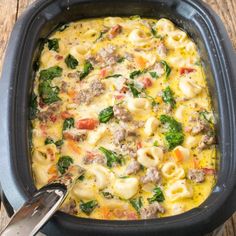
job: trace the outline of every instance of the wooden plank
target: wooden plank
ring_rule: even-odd
[[[219,15],[223,22],[231,39],[233,43],[234,48],[236,49],[236,0],[204,0],[204,2],[205,2],[212,7],[215,12]]]
[[[18,6],[18,1],[14,0],[0,0],[0,71],[1,73],[3,59],[4,57],[6,48],[10,33],[11,32],[16,19],[16,17]]]
[[[3,57],[9,36],[16,19],[20,16],[26,7],[31,3],[36,0],[0,0],[0,36],[1,34],[0,43],[0,70],[1,72]],[[236,0],[203,0],[213,8],[221,18],[225,25],[228,33],[233,43],[235,50],[236,48]],[[207,236],[236,236],[236,213],[227,221],[226,221],[224,225],[216,230],[212,233]],[[6,224],[9,220],[3,206],[0,206],[0,231]]]
[[[18,0],[19,2],[18,10],[17,15],[17,19],[29,5],[35,1],[36,0]]]

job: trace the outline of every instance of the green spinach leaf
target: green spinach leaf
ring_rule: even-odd
[[[68,118],[64,120],[63,127],[63,131],[74,127],[74,118]]]
[[[53,50],[57,52],[59,51],[59,39],[55,38],[53,39],[48,39],[47,41],[48,45],[48,49],[51,50]]]
[[[161,62],[164,67],[165,74],[165,78],[167,81],[170,75],[171,71],[171,69],[169,65],[168,65],[166,61],[162,60]]]
[[[68,68],[75,69],[78,65],[79,64],[76,58],[70,54],[65,58],[65,62]]]
[[[40,80],[51,80],[55,78],[56,77],[60,77],[62,74],[62,68],[58,66],[53,66],[55,67],[51,67],[47,69],[40,71]]]
[[[69,166],[73,163],[73,159],[69,156],[64,156],[60,157],[57,163],[57,167],[59,172],[62,174],[63,174],[68,170]]]
[[[173,109],[175,106],[176,102],[174,98],[174,94],[170,87],[168,85],[163,91],[162,100],[167,104],[169,104]]]
[[[142,208],[143,204],[142,202],[142,198],[140,196],[139,198],[131,199],[130,200],[131,205],[133,206],[135,210],[139,213],[141,208]]]
[[[103,147],[99,147],[99,150],[105,155],[107,162],[107,166],[111,168],[113,165],[114,164],[116,163],[121,164],[122,162],[122,157],[123,159],[122,155],[118,154],[117,153],[107,149]]]
[[[92,200],[90,201],[85,203],[81,203],[80,206],[80,208],[85,214],[90,215],[94,209],[98,206],[98,202],[96,200]]]
[[[99,119],[100,123],[106,123],[114,116],[113,107],[114,106],[110,106],[102,110],[99,114]]]
[[[152,203],[156,201],[158,202],[162,202],[166,199],[165,198],[162,191],[160,187],[157,187],[153,190],[154,194],[151,198],[148,198],[149,203]]]
[[[86,61],[84,65],[83,71],[80,75],[80,80],[84,79],[90,72],[94,69],[92,64],[88,61]]]

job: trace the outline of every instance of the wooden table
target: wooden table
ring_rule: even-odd
[[[10,33],[14,24],[17,19],[21,14],[26,7],[35,0],[0,0],[0,70],[1,72],[3,57],[9,36]],[[233,43],[235,50],[236,48],[236,0],[203,0],[207,3],[217,12],[225,24],[230,37]],[[211,235],[214,236],[236,236],[236,212],[224,225],[220,230],[216,231],[212,234],[207,235],[209,236]],[[9,219],[5,211],[3,206],[0,206],[0,231],[3,226],[7,223]]]

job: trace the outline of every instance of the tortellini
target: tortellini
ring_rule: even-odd
[[[48,171],[49,166],[45,166],[45,165],[43,166],[37,163],[33,163],[32,167],[34,175],[35,180],[37,183],[38,187],[41,187],[47,184],[48,183],[49,175],[47,171]]]
[[[148,44],[151,37],[146,34],[145,32],[140,29],[134,29],[129,35],[129,39],[132,44],[136,46],[143,46]]]
[[[166,162],[163,166],[161,170],[163,176],[168,179],[180,179],[185,177],[185,173],[183,168],[182,167],[178,167],[176,163],[172,162]]]
[[[183,116],[185,108],[186,107],[182,105],[178,107],[175,112],[175,117],[180,121],[184,120],[183,119]]]
[[[99,190],[103,189],[108,186],[110,182],[111,174],[110,174],[108,169],[100,165],[92,165],[88,170],[88,174],[93,175],[95,176],[96,186],[97,186]]]
[[[104,26],[109,27],[111,27],[115,25],[120,24],[124,21],[123,20],[121,17],[108,17],[104,18],[104,24],[103,22]]]
[[[135,113],[139,113],[137,112],[144,113],[146,111],[150,110],[151,106],[150,105],[150,101],[149,103],[148,99],[144,98],[130,98],[128,101],[128,102],[127,106],[130,112]]]
[[[90,48],[90,44],[88,43],[83,44],[77,45],[71,48],[70,50],[70,54],[76,58],[76,59],[81,60],[85,60],[83,59],[85,54],[88,53],[88,52]]]
[[[154,133],[158,127],[159,123],[158,119],[154,117],[150,117],[150,119],[149,117],[145,124],[144,131],[146,135],[151,136],[153,133],[154,135]]]
[[[149,167],[156,167],[162,162],[163,158],[163,152],[161,148],[157,147],[147,147],[145,148],[140,148],[137,152],[138,159],[137,157],[137,159],[140,164],[148,168]]]
[[[193,196],[193,192],[191,187],[187,185],[186,180],[177,180],[169,185],[165,193],[165,194],[170,201],[174,201],[179,200],[185,198],[191,198]]]
[[[175,147],[173,151],[175,155],[176,152],[180,152],[180,153],[183,158],[184,159],[181,161],[185,161],[189,159],[190,157],[190,153],[189,149],[182,146],[179,146]]]
[[[89,182],[82,182],[78,181],[74,186],[72,190],[72,195],[76,196],[74,197],[80,200],[91,200],[95,198],[96,194],[96,190],[94,185]]]
[[[166,19],[163,18],[159,20],[156,24],[156,26],[158,33],[162,34],[160,35],[165,35],[167,33],[171,32],[175,30],[175,28],[174,24],[170,21]]]
[[[185,77],[181,77],[183,78],[180,78],[179,87],[183,94],[188,98],[192,98],[199,94],[202,90],[202,87],[193,82],[190,78]]]
[[[129,199],[133,197],[138,191],[139,187],[139,182],[137,178],[133,177],[132,178],[116,179],[113,186],[114,192],[117,195],[123,199]]]
[[[57,149],[55,144],[49,144],[41,147],[39,147],[34,150],[32,158],[35,163],[38,163],[42,165],[47,165],[54,162],[56,159],[56,157]]]
[[[166,41],[165,41],[168,48],[174,49],[176,48],[183,47],[185,45],[185,41],[187,38],[187,34],[184,32],[180,30],[176,30],[174,31],[169,33],[167,39],[166,37]]]
[[[100,139],[102,139],[107,132],[107,127],[105,126],[101,126],[95,131],[93,131],[89,133],[88,139],[88,143],[92,144],[93,145],[97,144]]]

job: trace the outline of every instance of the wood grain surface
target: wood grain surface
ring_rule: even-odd
[[[15,22],[29,4],[36,0],[0,0],[0,73],[2,68],[2,64],[9,36]],[[214,11],[218,14],[224,23],[226,27],[228,33],[235,49],[236,49],[236,0],[204,0],[207,4],[211,6]],[[224,225],[216,230],[212,233],[206,236],[236,236],[236,212]],[[0,231],[5,226],[9,219],[2,204],[0,206]]]

